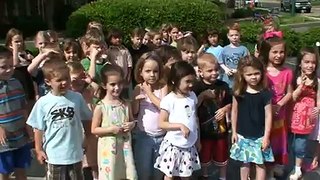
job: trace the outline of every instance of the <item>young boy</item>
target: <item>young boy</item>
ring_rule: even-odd
[[[11,173],[14,172],[17,179],[26,179],[25,168],[29,167],[31,162],[30,145],[28,144],[29,138],[26,127],[25,120],[25,113],[26,104],[24,91],[22,86],[18,80],[12,77],[13,73],[13,57],[11,52],[6,48],[1,46],[0,49],[0,180],[8,180]]]
[[[70,79],[69,70],[63,59],[52,58],[45,62],[42,68],[45,82],[50,88],[50,92],[37,101],[28,119],[27,124],[34,128],[35,146],[38,161],[42,164],[46,161],[47,179],[54,180],[59,179],[82,180],[82,164],[83,152],[82,148],[83,140],[83,127],[87,127],[86,125],[82,126],[81,120],[89,120],[92,118],[92,114],[81,94],[68,90],[70,86]],[[83,121],[86,123],[90,123],[90,121]]]
[[[218,61],[212,54],[204,53],[197,60],[200,79],[194,86],[194,91],[198,97],[198,113],[200,128],[200,138],[201,146],[200,159],[202,164],[203,174],[204,178],[208,177],[207,167],[213,162],[216,166],[220,167],[220,180],[226,180],[226,168],[228,156],[228,133],[226,119],[226,114],[230,111],[232,99],[228,85],[228,84],[218,79],[219,73],[219,66]]]

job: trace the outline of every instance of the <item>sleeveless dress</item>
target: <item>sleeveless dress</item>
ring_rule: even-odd
[[[132,150],[131,143],[131,133],[123,133],[125,134],[111,135],[106,136],[98,138],[98,156],[99,176],[99,180],[116,180],[125,179],[136,180],[137,176],[134,163]],[[107,128],[113,125],[121,126],[125,122],[126,122],[129,116],[129,111],[127,105],[113,105],[100,102],[96,107],[101,108],[102,112],[102,118],[101,127]]]

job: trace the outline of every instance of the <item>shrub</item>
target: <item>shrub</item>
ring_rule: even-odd
[[[67,34],[70,36],[77,37],[83,34],[89,21],[96,21],[101,22],[106,29],[113,27],[116,27],[122,30],[125,34],[129,34],[130,30],[137,27],[144,27],[157,28],[163,23],[174,23],[180,25],[183,29],[192,31],[196,34],[200,34],[207,28],[220,28],[224,20],[223,19],[223,13],[220,8],[216,4],[209,1],[199,0],[138,0],[140,1],[132,0],[105,0],[91,3],[81,7],[81,8],[71,14],[67,23]]]
[[[313,28],[308,31],[304,33],[302,33],[300,34],[300,38],[302,42],[302,47],[306,47],[315,46],[316,41],[317,42],[320,42],[320,29],[318,26],[317,28]]]
[[[297,54],[301,48],[302,40],[301,42],[300,34],[296,32],[295,31],[288,28],[282,28],[281,30],[283,31],[284,35],[284,39],[286,43],[288,50],[287,48],[287,53],[289,56],[293,56],[297,55]]]

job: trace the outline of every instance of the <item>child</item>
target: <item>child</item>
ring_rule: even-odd
[[[63,45],[63,49],[62,47],[64,54],[65,58],[67,62],[79,62],[82,57],[82,51],[78,42],[73,39],[65,39]]]
[[[184,37],[178,40],[177,43],[177,49],[181,51],[182,59],[184,61],[185,61],[194,66],[196,65],[197,53],[198,47],[199,49],[198,44],[195,38],[194,38],[190,35],[185,37]]]
[[[150,43],[151,40],[150,35],[150,31],[147,27],[145,30],[145,32],[143,38],[142,44],[146,45],[147,47],[151,42]]]
[[[170,28],[168,30],[171,41],[171,44],[170,45],[174,47],[177,47],[177,41],[179,37],[179,33],[180,29],[177,25],[170,25]]]
[[[267,78],[264,71],[264,65],[260,60],[252,56],[248,56],[240,59],[238,66],[238,72],[236,76],[234,87],[234,95],[232,105],[232,142],[233,144],[230,150],[231,154],[230,157],[235,160],[243,162],[240,169],[241,180],[246,180],[249,178],[250,170],[250,163],[254,164],[256,169],[256,179],[259,180],[266,179],[266,169],[265,162],[273,162],[274,159],[272,151],[269,145],[270,143],[270,137],[272,122],[272,107],[271,102],[272,94],[269,90],[266,82]]]
[[[158,125],[158,121],[160,110],[160,102],[163,97],[167,95],[168,90],[166,85],[160,82],[163,74],[163,66],[159,57],[154,52],[150,52],[142,55],[137,64],[135,70],[135,78],[138,84],[135,88],[133,94],[133,114],[137,116],[137,130],[135,133],[134,155],[139,179],[145,180],[154,179],[163,179],[163,177],[155,172],[153,166],[158,153],[159,148],[165,134],[165,133]]]
[[[219,75],[219,67],[218,60],[212,54],[204,53],[197,59],[199,70],[200,80],[194,85],[194,91],[198,97],[198,114],[200,126],[200,139],[201,145],[200,158],[202,166],[203,176],[204,178],[208,178],[208,167],[212,162],[220,168],[220,180],[226,180],[226,171],[228,156],[228,133],[227,124],[225,116],[230,111],[232,98],[228,84],[218,79]]]
[[[91,112],[81,94],[68,90],[70,85],[70,79],[69,70],[62,58],[50,59],[45,62],[42,68],[45,82],[50,88],[50,92],[38,100],[33,108],[26,123],[34,129],[35,143],[35,147],[38,160],[40,164],[46,163],[46,175],[47,179],[61,179],[81,180],[83,179],[82,170],[82,164],[83,152],[82,148],[83,138],[83,130],[81,122],[83,120],[90,120],[92,116]],[[86,127],[84,132],[87,132]]]
[[[240,26],[238,23],[234,23],[233,25],[228,27],[228,33],[227,35],[230,42],[230,44],[224,47],[218,59],[221,67],[223,71],[222,80],[228,83],[230,88],[232,89],[234,76],[236,72],[239,59],[249,54],[249,53],[248,49],[244,46],[240,45]]]
[[[292,138],[293,145],[293,149],[295,156],[295,168],[294,173],[290,175],[290,180],[299,180],[302,176],[301,168],[303,163],[303,160],[306,154],[306,148],[307,142],[309,135],[313,130],[315,126],[316,121],[318,118],[319,110],[317,107],[317,101],[319,92],[318,88],[319,82],[316,72],[318,65],[318,55],[316,50],[312,48],[306,48],[302,50],[297,62],[296,71],[295,89],[292,94],[292,98],[294,102],[292,110],[292,114],[290,126]]]
[[[169,34],[170,25],[168,24],[162,24],[159,32],[161,33],[162,39],[162,45],[170,45],[170,40],[171,42]]]
[[[150,31],[149,34],[151,45],[151,49],[156,49],[160,47],[162,43],[162,37],[160,32],[156,31]]]
[[[272,91],[272,100],[273,120],[270,139],[270,142],[275,159],[275,164],[282,165],[286,165],[288,161],[287,138],[287,118],[287,103],[291,101],[293,91],[292,84],[293,72],[288,68],[284,67],[285,57],[286,51],[285,47],[285,43],[282,39],[277,37],[273,37],[262,42],[260,50],[260,57],[264,62],[266,66],[266,74],[268,81],[269,86]],[[270,166],[271,169],[267,171],[269,173],[267,178],[273,178],[274,170],[278,170],[277,174],[282,174],[282,168],[280,165],[276,168]]]
[[[71,81],[70,88],[72,91],[77,92],[81,94],[85,100],[89,108],[89,109],[93,111],[94,107],[92,101],[94,93],[94,88],[89,85],[92,83],[87,83],[88,79],[86,76],[83,66],[78,62],[68,62],[67,64],[68,68],[69,68]],[[85,136],[84,145],[84,157],[83,162],[84,174],[86,177],[86,171],[84,170],[88,169],[91,173],[94,180],[98,179],[97,155],[97,139],[94,135],[89,132],[86,132]],[[91,129],[91,127],[89,123],[87,129]]]
[[[266,39],[277,36],[275,37],[283,38],[283,33],[280,31],[278,31],[278,27],[277,29],[275,22],[271,19],[266,19],[263,24],[263,39]]]
[[[36,93],[35,90],[37,87],[33,82],[32,77],[29,73],[27,69],[33,58],[33,56],[25,50],[25,46],[22,33],[18,30],[13,28],[8,31],[6,38],[6,47],[11,50],[13,54],[13,58],[14,72],[13,77],[20,81],[23,87],[28,105],[28,112],[30,112],[33,105],[34,105]]]
[[[107,43],[109,44],[108,55],[109,60],[113,63],[121,67],[124,75],[124,80],[125,82],[124,87],[122,93],[122,97],[129,99],[130,95],[130,91],[132,90],[131,79],[131,73],[133,64],[132,63],[132,57],[130,54],[128,49],[123,45],[122,44],[122,35],[120,31],[116,29],[111,29],[113,30],[110,30],[108,35],[107,38]]]
[[[198,55],[200,55],[205,52],[206,53],[210,53],[216,57],[217,58],[219,58],[221,53],[223,49],[224,48],[219,45],[219,33],[217,30],[213,29],[214,30],[209,30],[205,32],[204,38],[203,41],[203,45],[199,48],[198,53]]]
[[[160,146],[159,155],[154,166],[165,174],[165,180],[173,179],[173,176],[177,176],[186,179],[190,179],[193,172],[200,169],[200,164],[199,157],[196,146],[200,149],[200,143],[198,137],[198,125],[196,111],[197,98],[192,89],[194,80],[195,82],[196,74],[194,68],[186,62],[181,61],[174,64],[171,69],[168,81],[168,85],[170,85],[173,91],[163,98],[160,105],[159,127],[167,132]]]
[[[137,180],[137,176],[133,159],[133,155],[131,145],[131,136],[130,132],[134,126],[132,111],[130,105],[126,102],[119,98],[123,87],[124,79],[123,73],[120,67],[115,65],[106,64],[101,71],[102,82],[105,90],[103,99],[99,102],[94,111],[92,125],[91,129],[93,134],[97,135],[99,137],[98,142],[98,156],[99,176],[99,180],[107,180],[112,179],[116,180],[124,179]]]
[[[13,172],[15,173],[16,179],[27,179],[25,169],[29,167],[31,163],[31,156],[29,142],[29,137],[28,133],[26,129],[25,118],[25,106],[26,108],[25,100],[25,96],[24,91],[22,86],[18,80],[12,77],[14,72],[13,65],[12,52],[1,45],[0,50],[0,118],[0,179],[9,180],[9,175]]]
[[[46,32],[47,31],[38,31],[35,37],[35,38],[34,42],[35,46],[39,51],[40,53],[40,50],[48,45],[50,41],[50,38]]]
[[[83,36],[85,37],[82,37],[83,49],[85,57],[85,58],[81,60],[81,64],[82,64],[85,70],[93,81],[97,83],[99,85],[101,81],[100,72],[104,64],[106,63],[104,59],[101,58],[101,57],[103,50],[103,46],[104,42],[103,37],[102,37],[97,29],[92,29]]]

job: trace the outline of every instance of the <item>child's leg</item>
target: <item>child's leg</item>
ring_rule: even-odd
[[[241,180],[248,180],[249,175],[250,171],[250,163],[243,163],[241,167],[240,168],[240,174]]]
[[[3,180],[9,180],[9,175],[7,174],[0,174],[0,179]]]
[[[94,166],[96,167],[91,167],[92,171],[92,174],[93,180],[98,180],[99,179],[98,172],[98,166]]]
[[[226,179],[227,163],[229,157],[228,152],[228,142],[227,138],[220,138],[222,139],[214,140],[213,139],[214,143],[214,148],[212,152],[213,152],[213,161],[215,164],[215,165],[219,166],[220,174],[219,178],[220,180],[224,180]]]
[[[26,172],[25,169],[20,168],[16,168],[18,169],[15,169],[14,173],[15,177],[16,180],[27,180]]]
[[[260,180],[260,179],[262,180],[266,178],[266,166],[264,165],[260,165],[256,164],[255,167],[256,165],[256,180]]]
[[[211,163],[212,159],[212,156],[214,152],[214,142],[215,141],[211,140],[202,139],[201,142],[200,160],[201,162],[202,176],[204,177],[208,177],[208,168]]]
[[[173,177],[169,177],[165,175],[164,178],[164,180],[173,180]]]
[[[317,142],[314,155],[313,158],[312,165],[311,163],[311,168],[312,170],[316,168],[318,165],[318,160],[320,153],[320,143],[318,142]]]

